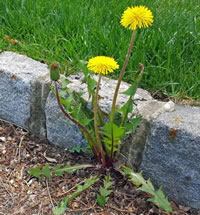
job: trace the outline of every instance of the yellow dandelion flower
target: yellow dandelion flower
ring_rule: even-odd
[[[132,30],[136,30],[137,27],[141,28],[144,27],[148,27],[152,25],[153,21],[153,17],[152,13],[147,7],[143,6],[136,6],[134,7],[128,7],[124,12],[122,15],[121,22],[120,20],[121,25]]]
[[[87,63],[87,67],[90,71],[94,71],[92,72],[102,74],[104,75],[107,75],[109,71],[110,72],[114,72],[112,71],[119,68],[119,65],[117,63],[113,58],[104,56],[97,56],[95,57],[94,57],[90,59],[89,60],[88,65]]]

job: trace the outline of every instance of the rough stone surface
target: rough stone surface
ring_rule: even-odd
[[[17,125],[29,130],[38,136],[44,137],[46,128],[45,123],[44,107],[49,90],[46,83],[48,79],[49,72],[47,66],[29,58],[25,56],[15,53],[6,51],[0,54],[0,118],[10,121]]]
[[[162,185],[166,194],[168,194],[169,198],[174,200],[178,203],[184,205],[199,209],[200,207],[200,107],[180,106],[176,106],[176,111],[162,114],[151,122],[151,129],[148,133],[141,164],[141,169],[146,177],[150,177],[153,183],[158,186]]]
[[[136,171],[138,172],[140,167],[144,150],[146,143],[147,135],[149,134],[150,130],[150,121],[143,118],[140,122],[140,123],[135,132],[136,133],[130,134],[129,134],[125,139],[121,145],[119,157],[120,161],[126,165],[132,168]]]
[[[87,144],[87,143],[83,136],[78,127],[67,118],[64,115],[60,109],[55,97],[51,92],[48,97],[45,110],[46,116],[47,140],[51,143],[67,149],[68,148],[72,148],[73,146],[82,145],[82,146]]]

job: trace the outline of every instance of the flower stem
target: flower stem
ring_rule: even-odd
[[[114,118],[115,110],[116,103],[119,90],[120,85],[124,75],[128,62],[129,59],[132,51],[133,45],[135,40],[136,30],[134,30],[132,34],[131,40],[129,46],[127,54],[122,68],[119,79],[118,80],[118,81],[115,91],[113,99],[112,107],[111,111],[110,122],[113,122]]]
[[[98,100],[99,92],[100,84],[102,76],[102,74],[99,74],[99,77],[96,89],[95,99],[94,108],[94,126],[96,137],[98,148],[99,151],[101,155],[101,161],[104,167],[105,163],[106,165],[105,157],[105,153],[102,146],[101,140],[99,135],[98,122]]]
[[[61,110],[68,119],[69,119],[81,129],[87,136],[89,140],[90,141],[88,141],[92,150],[94,154],[97,158],[99,161],[99,155],[98,151],[96,147],[96,144],[94,139],[90,134],[87,128],[85,127],[81,124],[68,113],[65,111],[60,101],[58,90],[58,87],[56,81],[54,81],[55,85],[56,92],[56,96],[58,104]]]

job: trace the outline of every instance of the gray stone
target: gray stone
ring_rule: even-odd
[[[147,135],[149,134],[150,130],[150,121],[147,120],[143,118],[140,122],[135,132],[133,133],[128,135],[123,141],[120,147],[120,152],[118,156],[120,162],[130,167],[137,172],[138,172],[139,169],[141,164],[143,154],[146,143]]]
[[[164,113],[159,116],[151,122],[151,127],[148,133],[145,145],[140,168],[143,172],[144,176],[150,177],[153,183],[158,187],[162,184],[165,193],[173,200],[180,204],[198,209],[200,209],[200,107],[176,106],[176,110],[174,112]]]
[[[0,54],[0,118],[4,119],[30,131],[34,134],[41,137],[45,137],[46,133],[45,131],[46,129],[45,120],[44,107],[49,90],[47,84],[49,72],[47,66],[29,58],[25,56],[15,53],[6,51]]]
[[[45,108],[46,118],[47,138],[50,143],[54,144],[67,149],[71,148],[75,146],[80,145],[84,146],[88,144],[77,126],[73,123],[67,118],[65,116],[62,112],[59,107],[55,96],[51,93],[49,93],[49,95],[47,99],[46,107]]]
[[[137,113],[141,114],[143,117],[145,119],[149,121],[150,120],[155,119],[161,114],[166,112],[170,112],[175,110],[175,106],[173,102],[171,101],[167,102],[163,102],[155,100],[147,100],[149,101],[144,101],[137,104]]]

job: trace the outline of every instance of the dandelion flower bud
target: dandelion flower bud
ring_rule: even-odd
[[[59,68],[57,64],[54,62],[50,65],[50,77],[52,81],[56,81],[59,80],[60,76]]]

